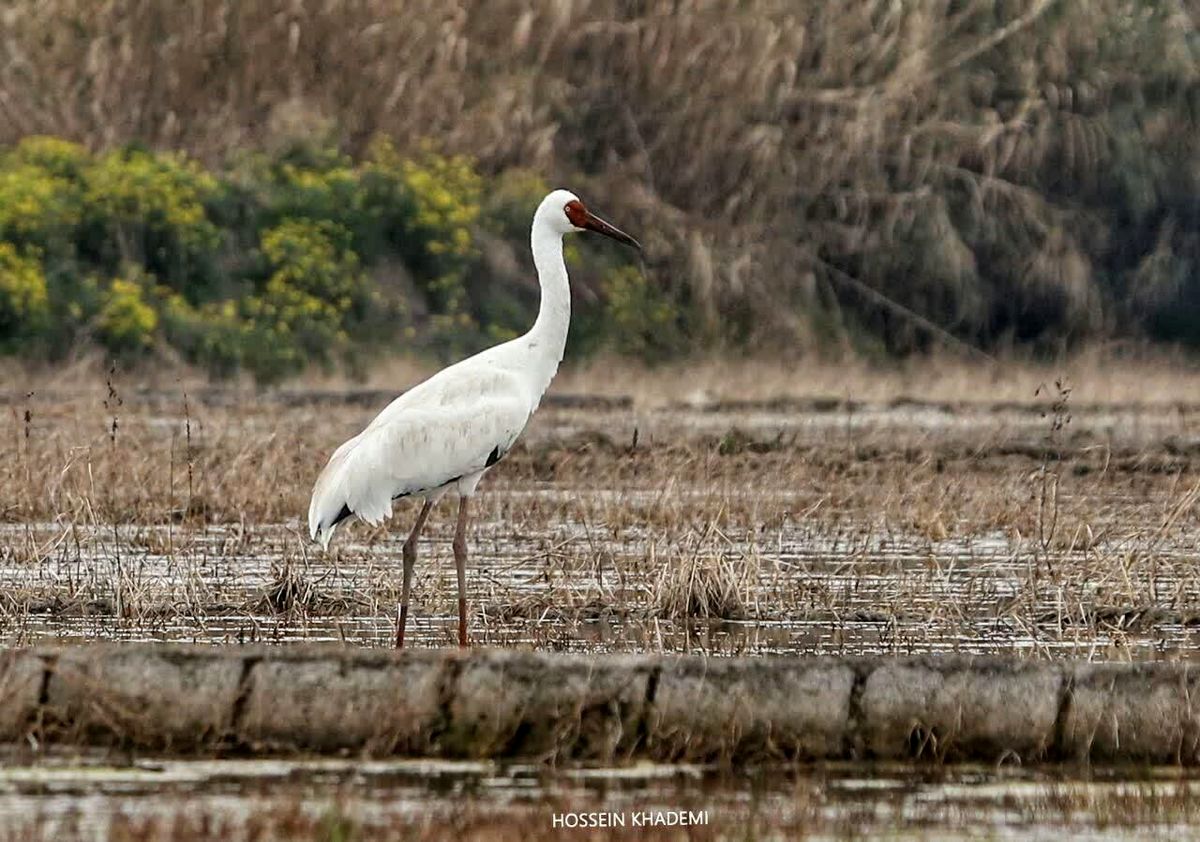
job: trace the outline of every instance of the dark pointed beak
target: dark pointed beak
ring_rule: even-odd
[[[637,240],[604,220],[588,211],[583,227],[596,232],[639,250],[643,248]]]

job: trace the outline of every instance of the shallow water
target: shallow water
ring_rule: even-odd
[[[585,768],[554,771],[542,766],[483,762],[321,760],[180,760],[147,758],[123,765],[110,756],[47,758],[32,766],[13,761],[0,768],[0,827],[38,829],[27,838],[109,839],[116,830],[133,826],[148,830],[218,824],[232,840],[250,828],[267,826],[274,814],[294,824],[298,815],[317,822],[334,817],[366,838],[402,838],[404,827],[470,822],[485,817],[498,827],[510,822],[536,837],[554,838],[556,825],[601,813],[629,828],[635,817],[658,811],[688,811],[719,838],[837,838],[881,834],[903,839],[998,838],[1150,838],[1179,829],[1195,816],[1200,779],[1176,769],[1111,770],[1051,769],[1033,773],[1019,768],[825,765],[742,770],[735,776],[709,767],[645,764],[616,768]]]
[[[1029,496],[1038,460],[1025,457],[973,467],[973,454],[1007,442],[1044,443],[1047,419],[1029,409],[911,404],[811,411],[745,406],[729,413],[693,409],[542,412],[525,438],[531,449],[604,430],[603,465],[541,481],[529,470],[489,478],[473,530],[468,585],[474,643],[571,651],[700,651],[715,655],[784,653],[814,655],[973,653],[1094,659],[1191,659],[1200,646],[1200,523],[1191,515],[1156,533],[1176,492],[1170,482],[1090,478],[1072,490],[1101,537],[1051,551],[1054,572],[1036,562],[1035,537],[977,523],[924,530],[907,497],[886,513],[887,495],[852,497],[863,485],[911,470],[898,452],[911,444],[929,461],[945,451],[960,461],[930,482],[972,493],[1003,483],[982,509],[1013,492]],[[916,838],[1187,838],[1196,819],[1196,777],[1178,770],[1118,770],[825,766],[728,774],[693,767],[653,766],[555,771],[540,766],[357,760],[179,760],[104,756],[29,758],[0,763],[0,825],[35,828],[23,838],[155,838],[127,830],[155,822],[225,827],[227,839],[258,817],[282,812],[292,822],[346,818],[368,838],[412,838],[408,824],[427,820],[519,822],[521,840],[550,832],[553,811],[708,810],[712,826],[734,838],[861,837]],[[9,644],[143,640],[225,643],[324,641],[391,646],[400,587],[400,543],[413,511],[402,506],[388,530],[345,529],[329,555],[314,551],[300,522],[110,526],[62,503],[72,522],[0,524],[0,639]],[[778,456],[789,477],[723,475],[722,483],[616,483],[619,446],[631,443],[636,429],[644,446],[685,445],[701,463],[727,435],[795,448]],[[443,504],[421,548],[407,639],[415,646],[453,646],[456,624],[447,504]],[[1071,434],[1078,445],[1132,449],[1176,439],[1186,450],[1200,413],[1116,408],[1077,413]],[[701,576],[726,568],[736,596],[730,616],[680,619],[661,607],[665,573],[696,563]],[[236,428],[258,440],[297,420],[280,418],[278,408],[191,425],[198,450]],[[787,483],[836,476],[836,472],[790,470],[824,445],[837,454],[880,446],[882,458],[845,456],[847,478],[832,492]],[[122,436],[165,453],[184,419],[123,417]],[[756,528],[710,530],[727,506]],[[39,413],[35,438],[59,422]]]
[[[648,527],[628,526],[615,539],[597,524],[573,519],[568,509],[540,532],[493,517],[476,522],[468,584],[473,640],[478,644],[588,651],[701,651],[713,654],[889,654],[954,653],[1154,659],[1186,656],[1200,644],[1200,617],[1186,609],[1200,605],[1200,573],[1191,562],[1200,536],[1181,529],[1155,547],[1152,588],[1158,612],[1106,595],[1121,573],[1095,561],[1098,553],[1121,551],[1099,543],[1055,554],[1053,578],[1032,567],[1028,547],[1002,532],[934,540],[916,533],[849,522],[833,528],[787,522],[764,535],[732,533],[665,547]],[[13,643],[142,640],[222,643],[328,641],[371,646],[391,645],[400,586],[400,534],[351,530],[331,555],[313,551],[296,525],[63,527],[55,524],[0,525],[0,543],[39,550],[0,556],[0,634]],[[453,645],[455,639],[454,574],[445,535],[423,542],[407,636],[417,646]],[[725,616],[677,618],[662,606],[668,572],[694,564],[702,576],[723,565],[735,602]],[[534,500],[562,502],[566,491],[494,490],[493,506],[519,509]],[[582,510],[597,510],[616,495],[633,504],[638,494],[603,488],[568,492]],[[756,488],[758,499],[788,492]]]

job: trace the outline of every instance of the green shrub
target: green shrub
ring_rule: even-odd
[[[335,222],[347,230],[359,227],[357,219],[362,200],[358,174],[346,164],[325,170],[302,169],[291,165],[284,165],[280,170],[281,179],[279,194],[274,197],[272,210],[280,218],[298,217]]]
[[[0,170],[0,237],[16,243],[35,245],[44,250],[62,251],[72,247],[73,232],[80,220],[80,207],[77,187],[69,181],[39,166],[29,163],[18,163]]]
[[[540,202],[550,190],[544,179],[534,172],[519,167],[500,173],[488,186],[481,210],[480,225],[498,236],[523,245],[529,238],[532,216]]]
[[[315,150],[304,154],[292,154],[272,161],[256,155],[243,165],[241,176],[257,203],[261,223],[268,228],[287,218],[303,218],[336,222],[353,231],[362,201],[359,174],[348,159],[332,150],[323,153]]]
[[[472,229],[480,214],[483,183],[471,160],[463,156],[445,157],[425,148],[416,159],[402,159],[396,165],[411,212],[402,222],[402,255],[418,276],[435,312],[456,314],[468,305],[463,279],[470,264],[477,254]]]
[[[647,360],[660,360],[683,350],[684,337],[680,328],[677,304],[662,290],[653,286],[638,267],[622,266],[609,271],[604,279],[606,338],[610,348],[616,352]]]
[[[37,252],[32,250],[23,254],[13,244],[0,241],[0,346],[15,348],[20,340],[36,336],[46,325],[49,314],[49,304],[46,279]]]
[[[369,293],[357,256],[350,248],[351,232],[332,222],[301,219],[287,221],[263,233],[261,250],[273,270],[261,292],[245,301],[244,314],[252,326],[246,336],[245,363],[260,379],[273,380],[302,368],[309,361],[328,363],[349,344],[348,327],[365,315]]]
[[[219,377],[246,370],[265,383],[294,374],[310,363],[359,365],[378,337],[410,343],[445,358],[458,357],[526,329],[538,305],[528,247],[530,215],[546,191],[544,181],[526,170],[510,170],[486,184],[468,157],[441,155],[426,145],[409,158],[381,139],[358,164],[336,150],[317,145],[294,145],[275,155],[246,153],[218,177],[182,155],[126,148],[94,156],[81,146],[51,137],[30,137],[0,154],[0,239],[4,273],[0,311],[0,342],[37,337],[40,350],[66,355],[78,341],[93,341],[115,354],[144,354],[160,343]],[[610,345],[630,348],[657,347],[668,337],[660,301],[622,275],[611,275],[621,256],[594,243],[570,243],[568,260],[587,254],[578,272],[592,324],[603,328],[613,307],[621,332]]]
[[[129,150],[109,152],[85,170],[84,210],[92,227],[87,257],[112,270],[131,261],[142,265],[151,273],[195,302],[203,298],[221,240],[221,233],[208,217],[205,202],[216,196],[217,180],[197,164],[180,155]]]
[[[107,349],[117,354],[129,354],[147,351],[153,346],[159,321],[158,312],[146,301],[144,281],[135,270],[130,273],[133,279],[117,278],[112,281],[105,293],[97,320],[97,336]]]
[[[240,312],[236,301],[230,299],[194,307],[183,296],[168,290],[163,297],[161,308],[164,335],[172,347],[178,349],[186,360],[202,366],[213,376],[222,378],[234,375],[244,366],[245,348],[250,328]]]
[[[52,136],[34,135],[23,138],[9,153],[5,166],[17,166],[26,165],[38,167],[56,177],[76,182],[80,180],[84,170],[92,161],[90,153],[81,145]]]
[[[366,297],[366,282],[361,272],[358,257],[351,248],[351,233],[342,226],[326,221],[288,220],[262,234],[262,251],[274,270],[266,291],[290,289],[326,303],[339,318],[361,311]]]

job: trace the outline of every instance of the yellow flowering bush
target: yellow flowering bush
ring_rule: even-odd
[[[411,224],[413,230],[426,235],[425,247],[430,254],[464,258],[471,254],[473,246],[471,227],[478,219],[483,184],[471,161],[464,156],[446,157],[427,151],[418,158],[402,161],[403,181],[411,196],[416,210]]]
[[[330,311],[339,317],[352,309],[365,293],[365,281],[361,274],[357,255],[350,248],[351,233],[335,222],[289,219],[262,234],[262,253],[275,270],[267,284],[268,295],[274,290],[292,290],[313,297],[329,305]]]
[[[161,225],[178,230],[186,242],[197,242],[212,236],[202,202],[216,190],[216,180],[197,164],[181,156],[134,151],[109,153],[100,159],[86,174],[87,188],[86,199],[90,206],[115,221],[122,222]]]
[[[606,335],[607,340],[616,351],[646,359],[660,358],[678,350],[682,337],[678,323],[678,312],[675,304],[664,292],[652,287],[640,270],[632,266],[620,266],[609,271],[604,279]]]
[[[97,321],[97,333],[105,347],[114,352],[127,353],[146,351],[153,346],[159,320],[157,311],[145,300],[144,287],[135,271],[133,280],[122,278],[114,279],[105,293]]]
[[[465,275],[477,252],[472,231],[480,217],[484,182],[467,156],[443,156],[426,146],[413,158],[401,157],[388,141],[379,140],[372,146],[370,159],[364,170],[369,213],[382,214],[384,223],[394,225],[393,240],[437,312],[456,313],[466,305]]]
[[[359,172],[348,158],[332,150],[300,148],[292,150],[281,158],[273,159],[261,154],[244,155],[230,174],[229,183],[241,192],[242,200],[250,202],[249,212],[257,217],[262,225],[269,227],[289,218],[304,218],[336,222],[352,230],[356,228],[362,197]]]
[[[49,303],[46,279],[36,252],[22,254],[10,243],[0,241],[0,344],[6,339],[33,336],[46,323],[49,313]]]
[[[221,233],[208,217],[205,204],[217,191],[218,181],[194,162],[182,156],[168,153],[153,154],[137,150],[111,152],[98,159],[84,173],[84,199],[86,210],[99,231],[95,257],[103,263],[113,264],[133,260],[143,263],[149,271],[174,286],[183,286],[192,280],[220,245]]]
[[[349,165],[342,164],[323,170],[305,169],[286,163],[281,169],[282,182],[286,190],[286,201],[281,209],[286,214],[303,215],[318,219],[344,219],[350,216],[359,202],[358,175]]]
[[[167,349],[222,376],[246,369],[261,381],[279,380],[313,362],[362,363],[356,354],[386,337],[445,357],[457,357],[525,330],[536,309],[536,287],[528,283],[528,218],[548,186],[533,172],[515,169],[486,180],[468,157],[442,154],[427,144],[409,153],[380,138],[358,162],[326,144],[295,144],[275,153],[245,152],[216,174],[181,154],[130,148],[93,153],[76,143],[36,135],[0,152],[0,348],[65,355],[80,341],[96,342],[117,355]],[[581,315],[600,345],[612,319],[620,328],[620,347],[659,347],[676,318],[634,275],[606,275],[611,264],[588,253],[578,277],[587,291]],[[580,255],[581,244],[568,246],[568,261]]]
[[[331,222],[297,219],[285,221],[262,235],[261,251],[273,269],[260,294],[245,300],[244,314],[254,328],[246,349],[246,362],[260,379],[271,380],[302,367],[307,360],[327,361],[348,344],[347,324],[365,308],[367,286],[356,255],[349,247],[351,235],[345,228]]]
[[[0,170],[0,235],[12,241],[34,244],[46,248],[66,241],[79,221],[80,213],[77,190],[72,183],[35,164],[18,164]]]
[[[79,144],[52,136],[34,135],[23,138],[9,154],[9,164],[14,166],[27,165],[35,166],[57,177],[72,180],[79,179],[84,169],[92,160],[90,153]]]

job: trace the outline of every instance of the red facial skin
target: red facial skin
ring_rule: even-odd
[[[573,200],[564,206],[564,211],[571,224],[577,228],[591,230],[604,235],[640,250],[641,246],[634,238],[602,219],[589,212],[579,200]]]

